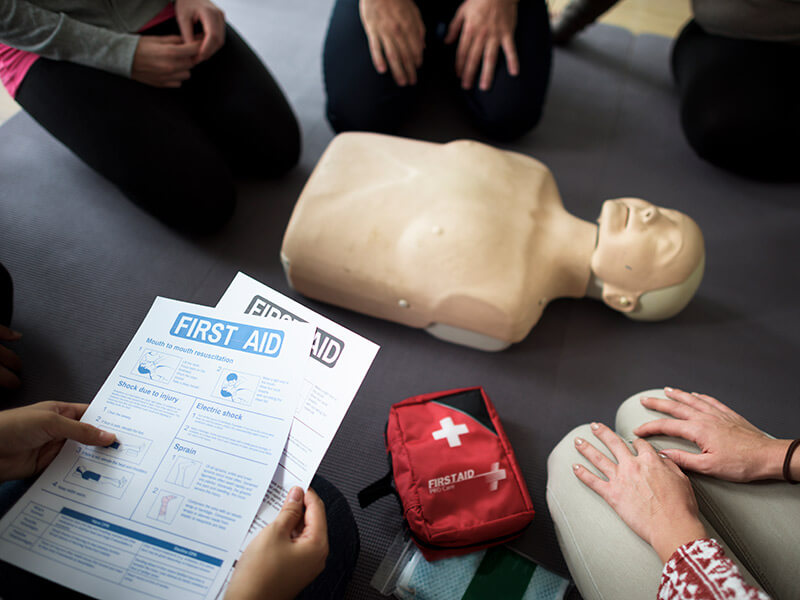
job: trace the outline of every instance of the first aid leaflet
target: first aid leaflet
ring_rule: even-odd
[[[116,435],[116,442],[105,448],[86,446],[70,441],[17,504],[0,520],[0,559],[94,597],[118,600],[122,598],[213,599],[230,569],[282,455],[299,395],[315,327],[304,323],[274,321],[158,298],[82,419]]]

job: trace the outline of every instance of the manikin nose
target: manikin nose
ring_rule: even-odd
[[[657,217],[658,211],[653,207],[648,207],[641,212],[642,222],[646,224],[652,221]]]

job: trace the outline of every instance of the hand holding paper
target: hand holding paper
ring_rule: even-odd
[[[7,477],[28,476],[49,462],[49,467],[0,521],[0,558],[100,599],[168,597],[172,600],[214,598],[226,578],[279,461],[295,413],[314,329],[307,324],[272,322],[159,297],[90,406],[50,403],[19,410],[26,427],[0,426],[0,464],[7,457],[23,468],[9,469]],[[2,453],[3,447],[28,449],[23,457]],[[101,435],[98,427],[114,433]]]
[[[66,440],[71,439],[87,445],[106,446],[114,442],[115,437],[113,433],[103,431],[87,423],[83,423],[78,420],[88,408],[88,404],[75,404],[63,402],[42,402],[28,406],[0,412],[0,481],[27,478],[39,472],[47,466],[58,453]]]
[[[304,494],[301,487],[294,487],[290,491],[278,516],[253,539],[239,560],[225,596],[225,600],[255,600],[268,597],[278,600],[293,598],[322,572],[328,553],[327,526],[324,503],[311,488]]]
[[[231,583],[233,598],[293,597],[322,571],[327,553],[327,527],[323,503],[313,491],[304,493],[376,353],[377,346],[240,274],[217,309],[158,298],[90,406],[48,402],[0,413],[0,479],[22,478],[48,468],[0,521],[0,559],[100,599],[169,597],[173,600],[214,599],[228,579],[241,548],[252,540]],[[275,300],[290,308],[293,314],[274,320]],[[298,485],[293,497],[280,508],[289,489]]]

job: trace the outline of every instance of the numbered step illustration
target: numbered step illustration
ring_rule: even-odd
[[[178,455],[172,455],[172,464],[166,478],[166,482],[185,488],[191,488],[195,479],[199,472],[202,465],[200,461],[195,460]]]
[[[111,445],[102,448],[98,447],[92,448],[93,452],[110,456],[118,460],[136,464],[140,464],[152,444],[151,440],[133,435],[125,432],[120,432],[113,428],[104,427],[107,431],[111,431],[116,435],[116,439]]]
[[[172,492],[155,488],[155,497],[151,507],[147,514],[148,518],[167,524],[172,523],[179,511],[185,497]]]
[[[123,496],[134,475],[130,472],[99,463],[82,456],[75,461],[71,469],[64,478],[64,482],[85,488],[98,493],[119,499]]]
[[[145,350],[140,356],[136,364],[131,373],[141,379],[141,378],[162,383],[167,383],[171,380],[181,361],[180,357],[174,356],[157,351],[149,350]]]
[[[241,405],[246,406],[251,405],[260,378],[258,376],[229,370],[222,370],[219,380],[215,388],[214,397]]]

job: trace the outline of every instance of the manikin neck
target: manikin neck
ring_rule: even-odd
[[[561,238],[556,260],[557,284],[558,289],[552,297],[583,297],[592,291],[593,275],[591,271],[591,259],[596,246],[598,231],[598,224],[583,220],[565,212],[564,222],[561,227]]]
[[[602,295],[603,291],[603,281],[596,276],[592,272],[585,295],[590,298],[603,301]]]

